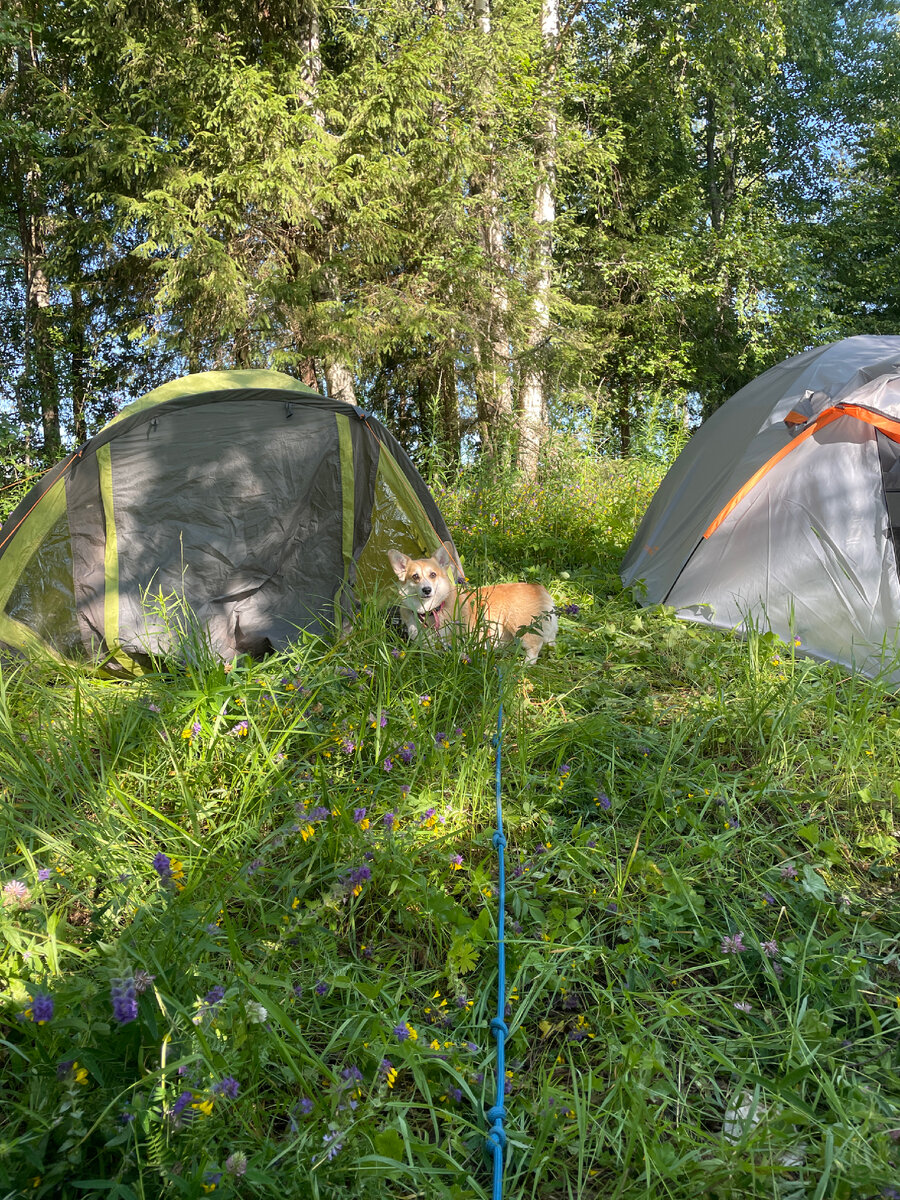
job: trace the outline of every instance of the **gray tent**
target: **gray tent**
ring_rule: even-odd
[[[320,396],[290,377],[270,370],[195,374],[160,387],[121,411],[101,432],[46,474],[23,500],[0,531],[0,643],[21,653],[41,651],[61,659],[93,662],[112,674],[139,670],[148,653],[167,652],[191,630],[194,617],[219,655],[283,648],[300,629],[322,631],[343,621],[359,595],[380,589],[393,596],[396,583],[385,551],[392,545],[411,554],[433,553],[443,542],[459,568],[448,530],[430,493],[398,442],[375,418],[356,407]]]
[[[698,429],[661,484],[624,559],[622,577],[643,604],[669,604],[684,618],[724,629],[773,631],[784,639],[799,639],[802,653],[848,665],[872,676],[892,665],[900,647],[900,337],[858,336],[805,352],[770,369],[733,396]],[[891,666],[891,678],[900,682],[900,669]]]

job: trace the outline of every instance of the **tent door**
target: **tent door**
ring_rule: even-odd
[[[878,429],[876,433],[888,519],[895,552],[895,558],[900,574],[900,444],[888,438]]]

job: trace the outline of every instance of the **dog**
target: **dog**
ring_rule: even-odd
[[[431,558],[413,559],[393,548],[386,552],[399,582],[402,619],[411,640],[415,640],[423,629],[446,645],[457,629],[479,632],[495,645],[509,644],[520,634],[528,665],[535,664],[543,645],[554,645],[559,628],[553,598],[542,585],[521,582],[495,585],[477,589],[459,590],[447,572],[452,560],[442,545]]]

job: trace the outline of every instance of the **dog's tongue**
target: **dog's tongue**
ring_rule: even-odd
[[[420,616],[426,623],[433,621],[434,629],[439,630],[445,605],[443,602],[438,608],[421,613]]]

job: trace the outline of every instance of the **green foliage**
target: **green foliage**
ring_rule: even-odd
[[[38,665],[5,667],[0,678],[0,1064],[4,1080],[0,1180],[4,1193],[53,1197],[251,1195],[488,1197],[484,1109],[493,1102],[497,858],[491,845],[498,662],[473,646],[463,658],[399,642],[369,610],[344,643],[307,640],[263,663],[221,663],[197,652],[132,684],[101,684]],[[504,807],[508,849],[508,1197],[860,1197],[892,1187],[899,1124],[896,864],[898,716],[890,696],[769,636],[739,641],[677,622],[666,609],[637,612],[616,584],[615,565],[657,477],[639,462],[596,465],[570,453],[537,487],[464,479],[447,501],[471,576],[541,578],[561,609],[559,646],[525,674],[519,657],[504,658]]]

